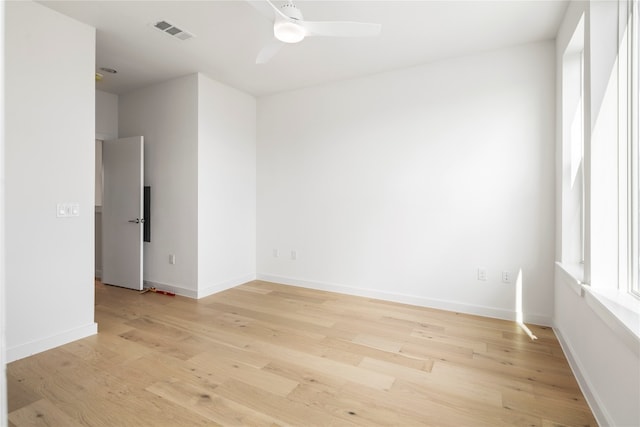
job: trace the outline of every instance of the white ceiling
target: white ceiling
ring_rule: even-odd
[[[222,1],[76,1],[40,1],[44,5],[97,28],[97,50],[96,67],[110,67],[119,70],[117,75],[105,74],[104,80],[96,83],[97,89],[118,94],[189,73],[200,72],[216,80],[251,94],[258,96],[421,64],[439,59],[554,38],[567,5],[567,1],[541,0],[482,1],[412,1],[382,0],[374,1],[300,0],[296,2],[307,20],[342,20],[381,23],[383,35],[373,38],[308,38],[299,44],[287,45],[268,64],[256,65],[255,58],[261,47],[272,39],[272,24],[244,0]],[[164,34],[151,26],[159,20],[165,20],[197,36],[193,39],[181,41]]]

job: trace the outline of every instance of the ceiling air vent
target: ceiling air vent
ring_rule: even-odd
[[[181,40],[187,40],[194,37],[194,35],[166,21],[162,20],[152,25],[157,29],[165,33]]]

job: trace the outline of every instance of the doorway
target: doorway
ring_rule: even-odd
[[[145,220],[143,214],[143,138],[141,136],[105,141],[96,141],[96,194],[95,233],[96,275],[103,283],[138,290],[143,290],[143,233]]]

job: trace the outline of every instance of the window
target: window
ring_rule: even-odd
[[[619,161],[620,239],[620,273],[619,290],[627,290],[633,295],[640,298],[640,166],[639,125],[640,71],[639,67],[640,53],[638,0],[620,1],[620,45],[618,54],[619,66],[618,80],[619,84],[618,124],[619,146]]]
[[[591,2],[583,4],[585,13],[575,21],[575,29],[562,53],[561,76],[561,170],[560,218],[561,222],[561,249],[559,266],[573,280],[563,280],[572,290],[585,299],[586,304],[635,350],[640,339],[640,148],[639,144],[640,96],[640,17],[639,0],[619,0],[615,2]]]
[[[585,239],[585,203],[584,170],[584,139],[585,129],[584,90],[585,86],[584,77],[584,15],[580,20],[563,55],[562,62],[562,113],[563,117],[562,126],[563,138],[562,159],[562,186],[562,253],[561,260],[564,265],[572,270],[579,279],[583,280],[584,247]]]
[[[584,53],[582,50],[575,56],[578,63],[579,70],[574,77],[579,86],[579,97],[572,127],[576,128],[575,133],[572,128],[571,142],[572,146],[572,164],[576,170],[575,174],[576,190],[579,194],[580,231],[577,245],[579,249],[579,258],[580,264],[584,264],[585,252],[585,186],[584,151],[584,128],[585,124],[584,119],[585,115],[584,106]]]
[[[635,296],[640,296],[640,222],[639,214],[640,202],[640,158],[639,135],[639,125],[640,71],[639,66],[640,56],[639,21],[638,0],[635,0],[629,3],[630,13],[627,32],[628,36],[627,43],[628,60],[627,67],[627,86],[629,96],[627,114],[627,141],[629,190],[628,199],[632,236],[630,244],[630,266],[629,289]]]
[[[634,296],[640,299],[640,45],[639,0],[620,0],[616,3],[600,3],[591,8],[591,20],[596,15],[599,25],[591,27],[589,51],[585,51],[585,16],[580,17],[562,56],[562,180],[561,209],[562,217],[561,264],[579,283],[590,285],[593,291]],[[600,37],[612,37],[615,33],[618,39],[617,56],[613,59],[605,45],[592,42]],[[610,13],[618,8],[618,20]],[[619,144],[612,143],[617,138]]]

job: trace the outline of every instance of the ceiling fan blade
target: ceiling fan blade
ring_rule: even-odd
[[[276,39],[274,39],[271,43],[262,48],[258,55],[256,59],[256,64],[264,64],[271,60],[280,50],[284,45],[284,43]]]
[[[307,36],[325,36],[348,37],[365,37],[376,36],[381,33],[381,24],[343,21],[337,22],[323,22],[303,21],[299,23],[307,30]]]
[[[289,18],[282,13],[280,9],[276,6],[269,0],[246,0],[249,4],[255,8],[258,12],[273,22],[275,18],[281,17],[287,19]]]

